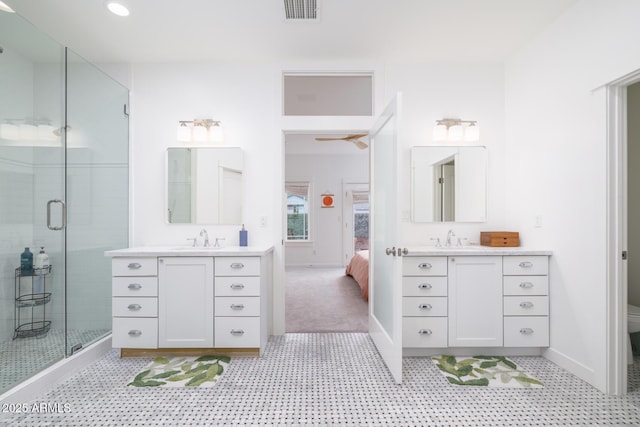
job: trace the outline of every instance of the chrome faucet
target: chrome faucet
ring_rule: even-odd
[[[225,240],[225,238],[221,238],[217,237],[215,238],[214,247],[219,248],[221,248],[222,247],[220,243],[220,242]]]
[[[445,243],[445,247],[449,248],[450,246],[451,248],[452,244],[451,238],[456,236],[454,232],[450,229],[447,234],[446,240]]]
[[[211,246],[209,241],[209,237],[207,232],[206,229],[203,228],[200,232],[200,236],[205,238],[204,239],[203,246],[206,247],[207,247]]]

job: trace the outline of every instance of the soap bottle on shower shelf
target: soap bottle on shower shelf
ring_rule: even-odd
[[[26,247],[20,257],[20,269],[22,275],[28,275],[33,274],[33,255],[30,251],[28,247]]]
[[[33,291],[35,293],[40,293],[44,292],[44,288],[43,284],[44,282],[43,275],[47,274],[49,267],[49,258],[42,246],[40,252],[36,255],[34,265],[34,270],[38,277],[37,277]]]
[[[41,247],[40,252],[36,255],[34,265],[35,270],[36,268],[36,274],[42,275],[48,273],[49,265],[50,267],[49,260],[49,256],[45,252],[43,247]]]
[[[243,224],[242,227],[242,228],[239,232],[239,246],[244,247],[248,246],[248,233]]]

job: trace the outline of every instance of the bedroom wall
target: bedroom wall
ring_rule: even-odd
[[[604,87],[607,83],[640,69],[640,45],[629,41],[640,40],[640,2],[629,0],[606,1],[584,0],[577,3],[531,42],[516,53],[506,64],[506,195],[506,216],[513,227],[522,233],[523,240],[537,247],[544,247],[554,251],[550,263],[550,291],[551,347],[545,356],[600,389],[605,390],[607,374],[607,266],[606,259],[607,237],[607,99]],[[541,226],[536,227],[536,216],[541,218]]]
[[[343,266],[342,254],[343,224],[342,215],[343,201],[341,196],[343,183],[367,183],[369,179],[368,172],[368,152],[364,150],[358,155],[318,155],[286,154],[285,159],[285,172],[286,180],[311,182],[312,189],[311,200],[311,243],[286,243],[285,248],[285,266]],[[335,195],[335,208],[321,208],[319,195],[327,191]]]

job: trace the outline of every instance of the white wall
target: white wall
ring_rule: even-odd
[[[551,322],[551,347],[546,356],[602,390],[606,385],[606,325],[607,313],[606,218],[607,208],[606,93],[600,86],[640,68],[640,45],[634,42],[640,39],[640,2],[629,0],[606,1],[584,0],[579,2],[510,59],[506,67],[506,199],[505,220],[520,232],[524,245],[552,249],[550,274]],[[542,217],[542,227],[536,229],[534,219],[537,214]]]
[[[628,161],[628,250],[630,256],[628,266],[628,303],[640,307],[640,263],[636,262],[640,257],[640,82],[629,87],[628,92]]]
[[[287,243],[285,253],[285,262],[287,266],[344,266],[343,253],[343,227],[342,212],[343,208],[342,189],[343,183],[369,183],[369,163],[367,150],[358,155],[285,155],[285,176],[288,181],[307,181],[311,183],[312,192],[311,197],[311,224],[312,242],[306,243]],[[334,208],[321,208],[320,195],[326,192],[334,194]]]
[[[401,188],[403,192],[404,241],[407,246],[432,245],[431,237],[444,238],[450,229],[470,242],[479,242],[481,230],[505,230],[504,196],[505,175],[504,170],[504,69],[502,64],[488,63],[426,64],[403,63],[388,65],[387,70],[387,97],[398,90],[403,93],[402,115],[404,124],[402,136],[405,170],[402,176]],[[483,145],[487,147],[488,165],[488,206],[487,221],[483,223],[410,223],[410,147],[420,145],[447,145],[433,141],[432,132],[436,120],[446,117],[460,118],[467,120],[478,120],[480,132],[480,141],[472,143],[461,143],[457,145]]]

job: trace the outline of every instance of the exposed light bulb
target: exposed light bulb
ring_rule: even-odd
[[[0,1],[0,10],[6,12],[11,13],[15,13],[15,11],[5,3],[2,1]]]

